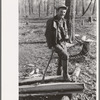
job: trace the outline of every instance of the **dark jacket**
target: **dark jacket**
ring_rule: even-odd
[[[57,44],[59,43],[57,42],[58,36],[58,17],[56,16],[52,18],[47,21],[46,26],[46,30],[45,34],[48,46],[50,48],[56,45]],[[68,35],[67,28],[66,20],[64,18],[64,25],[63,23],[64,31],[64,37],[66,37],[67,33]]]

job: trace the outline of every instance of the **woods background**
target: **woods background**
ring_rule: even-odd
[[[39,69],[39,74],[43,74],[50,58],[51,53],[51,49],[48,49],[45,36],[46,22],[48,18],[54,16],[56,11],[54,7],[62,3],[66,4],[65,3],[65,1],[71,1],[69,9],[70,7],[70,13],[68,15],[73,17],[67,17],[69,22],[68,25],[68,32],[72,34],[77,34],[81,37],[86,36],[86,39],[90,39],[94,41],[90,43],[89,48],[89,52],[88,50],[89,55],[83,56],[82,58],[74,59],[73,62],[69,62],[68,69],[68,71],[75,70],[75,68],[80,67],[80,74],[76,81],[80,83],[84,83],[86,85],[82,94],[80,93],[73,94],[72,99],[73,100],[96,100],[97,96],[97,87],[96,89],[97,83],[97,56],[97,41],[96,43],[97,37],[97,18],[96,20],[97,15],[96,6],[97,0],[19,0],[19,80],[23,80],[30,76],[30,73],[34,71],[35,72],[36,69]],[[55,76],[57,71],[58,65],[58,59],[56,53],[49,65],[48,69],[46,73],[46,76]],[[68,54],[73,55],[78,54],[82,50],[82,46],[78,45],[68,49]],[[44,99],[44,98],[40,100],[48,100],[46,99],[48,98]],[[25,98],[25,100],[30,100],[26,98]],[[77,65],[76,63],[78,63],[78,67]],[[32,77],[34,77],[34,73],[33,75]],[[18,100],[22,100],[24,99],[20,99]],[[54,100],[56,99],[51,99]]]
[[[55,15],[55,7],[60,4],[65,4],[65,0],[19,0],[19,18],[24,18],[26,17],[34,19],[35,18],[43,18],[50,17]],[[81,16],[88,7],[89,6],[89,8],[85,14],[84,16],[92,16],[90,15],[95,16],[96,14],[96,0],[76,0],[76,16]],[[90,6],[88,5],[90,4]]]

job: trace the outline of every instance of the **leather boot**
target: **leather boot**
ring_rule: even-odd
[[[61,62],[61,58],[59,56],[58,61],[58,66],[57,71],[57,75],[61,75],[61,66],[62,66]]]
[[[68,64],[68,60],[62,60],[63,72],[63,77],[64,81],[69,81],[67,82],[71,81],[71,80],[68,74],[68,68],[67,70]]]

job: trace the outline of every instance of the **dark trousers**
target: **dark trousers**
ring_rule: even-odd
[[[57,44],[54,48],[55,48],[55,51],[58,55],[59,56],[58,63],[57,75],[61,75],[61,66],[63,66],[63,78],[66,79],[68,78],[68,72],[67,68],[68,66],[68,62],[69,56],[67,51],[67,47],[64,45]]]

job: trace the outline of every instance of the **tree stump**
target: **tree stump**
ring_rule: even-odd
[[[92,16],[88,17],[88,22],[91,23],[93,22]]]
[[[82,19],[82,21],[81,25],[84,25],[84,19]]]

